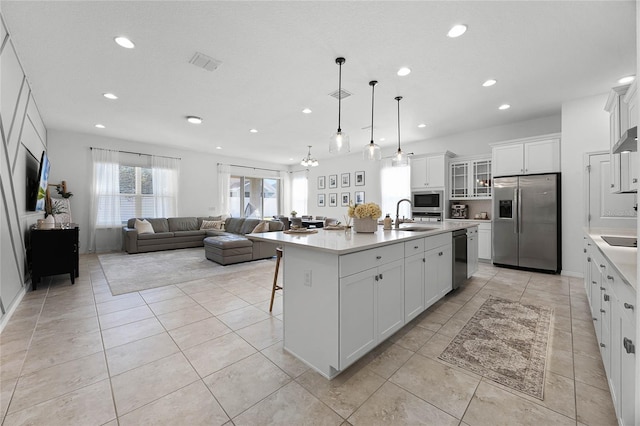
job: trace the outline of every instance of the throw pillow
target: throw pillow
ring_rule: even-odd
[[[153,228],[151,224],[146,219],[142,220],[136,219],[134,227],[137,230],[138,234],[151,233],[155,233]]]
[[[203,220],[202,223],[200,230],[211,229],[224,229],[224,224],[225,222],[221,220],[211,221],[207,220]]]
[[[251,233],[257,233],[268,232],[269,230],[269,226],[268,222],[264,221],[261,221],[253,230]]]

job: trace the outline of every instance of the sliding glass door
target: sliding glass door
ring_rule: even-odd
[[[278,215],[279,197],[280,197],[279,180],[274,178],[262,178],[239,176],[230,176],[230,212],[233,217],[241,217],[265,219],[273,216]]]

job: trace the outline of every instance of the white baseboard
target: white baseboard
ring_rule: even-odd
[[[22,288],[14,300],[14,301],[0,321],[0,333],[1,333],[9,321],[11,317],[21,302],[26,293],[26,285],[22,287]]]

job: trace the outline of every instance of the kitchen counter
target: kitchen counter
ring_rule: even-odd
[[[458,222],[415,222],[402,224],[400,229],[384,230],[380,224],[376,233],[357,233],[353,231],[318,229],[318,233],[308,234],[286,234],[282,232],[273,232],[252,234],[246,235],[250,238],[261,241],[276,242],[285,245],[298,246],[339,255],[351,253],[392,244],[426,237],[471,227],[477,225],[470,221]],[[409,227],[429,228],[429,231],[407,231],[402,229]]]
[[[603,236],[615,236],[636,237],[636,229],[619,229],[591,228],[584,231],[593,241],[603,255],[615,269],[621,278],[637,290],[637,248],[625,247],[611,246],[600,237]]]

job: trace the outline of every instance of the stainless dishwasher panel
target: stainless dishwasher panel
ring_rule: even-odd
[[[453,290],[457,289],[467,278],[467,236],[466,229],[461,229],[453,232],[453,274]]]

